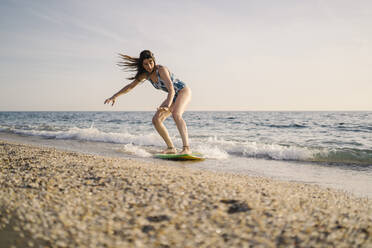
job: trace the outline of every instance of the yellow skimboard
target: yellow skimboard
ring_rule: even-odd
[[[203,158],[201,154],[194,153],[192,154],[155,154],[154,156],[155,158],[171,160],[180,161],[187,161],[191,160],[196,161],[201,161],[206,159],[204,158]]]

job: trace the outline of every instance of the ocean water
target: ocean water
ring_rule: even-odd
[[[197,163],[188,163],[166,162],[176,166],[189,166],[202,169],[270,177],[281,180],[305,182],[344,190],[362,196],[372,197],[372,112],[202,112],[191,112],[183,114],[188,126],[191,147],[193,151],[204,154],[206,161]],[[77,151],[103,155],[124,157],[150,161],[155,161],[151,156],[165,147],[164,143],[153,127],[151,121],[154,112],[0,112],[0,138],[5,139],[47,145]],[[164,121],[176,146],[182,148],[182,143],[174,122],[171,117]]]

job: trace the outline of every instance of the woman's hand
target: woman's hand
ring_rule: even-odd
[[[158,107],[157,110],[160,111],[164,111],[168,112],[171,110],[167,107],[161,106],[162,107]]]
[[[110,102],[112,102],[112,106],[113,106],[116,100],[116,97],[114,96],[111,97],[105,100],[104,104],[110,104]]]

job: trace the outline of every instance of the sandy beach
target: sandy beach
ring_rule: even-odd
[[[21,144],[4,141],[0,141],[0,210],[0,247],[372,247],[372,200],[358,197],[339,191],[301,183],[276,181],[271,179],[213,172],[188,168],[185,164],[168,165],[160,163],[147,163],[130,160],[89,155]]]

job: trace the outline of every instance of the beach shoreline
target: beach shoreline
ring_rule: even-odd
[[[113,158],[79,153],[0,140],[1,167],[0,182],[0,207],[1,211],[0,242],[10,244],[9,239],[18,236],[30,247],[41,243],[53,247],[247,247],[305,247],[309,246],[320,247],[372,247],[372,203],[370,199],[335,190],[297,182],[285,182],[266,178],[215,172],[160,163],[142,162],[131,159]],[[12,221],[11,227],[6,223]]]

